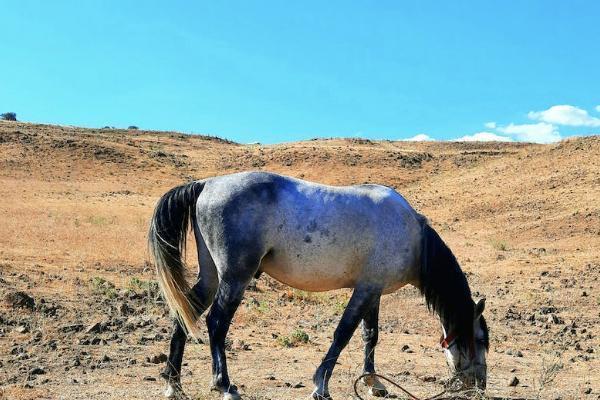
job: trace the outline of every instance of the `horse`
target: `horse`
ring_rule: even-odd
[[[157,204],[150,225],[148,241],[164,299],[175,317],[167,365],[160,375],[167,380],[166,398],[183,393],[180,382],[182,361],[187,335],[199,336],[198,318],[210,307],[206,320],[212,359],[212,388],[221,392],[224,400],[242,399],[236,386],[231,383],[227,368],[225,341],[231,321],[250,281],[264,273],[285,284],[304,291],[325,291],[350,287],[353,292],[334,334],[332,344],[313,376],[312,399],[331,399],[328,384],[338,357],[360,323],[364,342],[364,373],[375,373],[375,349],[378,339],[378,318],[380,298],[408,284],[418,287],[430,310],[440,317],[442,335],[441,343],[451,370],[467,386],[486,387],[486,356],[489,346],[488,330],[483,314],[485,303],[483,298],[475,304],[466,278],[453,254],[424,216],[417,213],[401,195],[393,189],[382,185],[329,186],[267,172],[255,171],[218,176],[192,182],[173,188],[161,197]],[[199,269],[197,281],[191,286],[185,279],[185,253],[187,233],[191,226],[196,241]],[[373,374],[362,379],[372,395],[387,396],[387,389]]]

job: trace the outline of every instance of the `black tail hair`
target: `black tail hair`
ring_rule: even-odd
[[[195,223],[196,217],[196,202],[204,186],[204,181],[196,181],[188,184],[175,187],[161,197],[155,209],[148,235],[148,242],[151,256],[153,256],[163,296],[171,310],[179,320],[185,331],[197,337],[198,331],[195,322],[198,316],[198,304],[185,278],[185,256],[187,233],[191,223]]]

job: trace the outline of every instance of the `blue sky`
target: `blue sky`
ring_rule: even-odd
[[[320,137],[344,136],[394,140],[411,138],[552,141],[572,135],[600,134],[600,2],[594,1],[342,1],[221,1],[217,2],[145,1],[55,1],[2,1],[0,13],[0,112],[15,111],[20,120],[92,127],[137,125],[141,128],[172,130],[216,135],[242,142],[272,143]]]

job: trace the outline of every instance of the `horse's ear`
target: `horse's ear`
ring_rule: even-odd
[[[476,303],[475,308],[475,319],[479,318],[483,313],[485,308],[485,298],[482,298]]]

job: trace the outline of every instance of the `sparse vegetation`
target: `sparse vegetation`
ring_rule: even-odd
[[[115,217],[108,218],[104,216],[98,215],[93,215],[88,217],[87,222],[93,225],[101,226],[114,224],[115,222]]]
[[[269,307],[268,302],[263,300],[264,301],[259,301],[255,308],[260,312],[263,313],[265,313],[269,311]]]
[[[282,347],[294,347],[300,344],[305,344],[309,342],[309,336],[304,330],[300,329],[296,329],[288,336],[279,336],[278,341]]]
[[[538,380],[538,384],[537,399],[542,399],[542,393],[556,378],[559,373],[564,367],[560,360],[556,359],[550,362],[549,363],[546,359],[542,359],[542,363],[540,373]]]
[[[14,112],[8,112],[0,114],[0,119],[7,121],[17,121],[17,114]]]
[[[285,291],[285,298],[289,301],[296,303],[319,304],[323,304],[327,303],[326,294],[320,293],[314,293],[296,289],[290,288]]]
[[[92,292],[96,294],[101,295],[110,299],[113,299],[117,297],[117,293],[114,283],[110,282],[104,278],[96,276],[91,279],[91,286]]]
[[[127,287],[131,292],[142,295],[147,296],[151,298],[158,298],[160,295],[160,290],[159,283],[154,280],[144,280],[134,277],[129,280]]]
[[[330,293],[316,293],[290,288],[285,291],[283,298],[295,304],[303,304],[324,306],[331,310],[336,315],[341,315],[345,309],[348,303],[348,299],[345,294],[337,293],[334,294]]]
[[[507,251],[508,249],[508,245],[505,241],[499,240],[492,240],[492,244],[493,248],[499,251]]]
[[[333,306],[334,312],[337,315],[341,315],[344,311],[346,308],[348,304],[348,300],[342,300],[336,299],[334,302]]]

